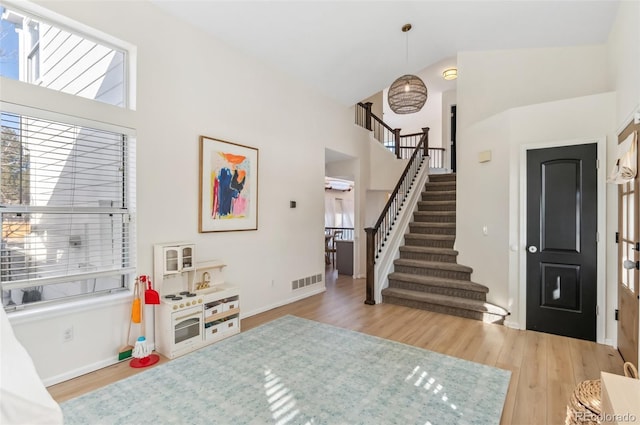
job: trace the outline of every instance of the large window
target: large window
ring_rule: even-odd
[[[135,274],[135,190],[134,130],[129,128],[133,111],[113,113],[104,103],[129,109],[130,56],[135,47],[31,3],[6,1],[0,8],[0,75],[13,88],[0,93],[1,138],[0,143],[0,300],[7,311],[69,301],[126,290]],[[39,96],[20,96],[21,89],[29,93],[40,90]],[[32,99],[33,104],[23,104],[23,99]],[[55,110],[43,110],[51,105],[57,105]],[[89,108],[86,99],[96,101]],[[36,90],[28,85],[43,87]]]
[[[7,78],[15,79],[81,97],[95,100],[122,107],[127,107],[127,80],[127,55],[125,51],[76,31],[69,30],[60,25],[49,22],[45,19],[17,9],[0,7],[0,75]]]
[[[0,274],[2,286],[2,304],[9,310],[25,305],[108,292],[125,288],[128,273],[133,272],[130,173],[129,153],[133,148],[127,134],[1,111],[0,116],[2,127],[0,163],[0,215],[2,226],[0,258]]]

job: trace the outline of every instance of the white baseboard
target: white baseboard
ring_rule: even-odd
[[[515,329],[522,330],[522,329],[519,323],[515,321],[504,320],[504,326],[510,328]]]
[[[116,355],[106,359],[75,369],[66,372],[64,373],[41,380],[46,387],[54,385],[100,369],[119,363],[118,356]],[[153,352],[155,349],[155,344],[149,344]],[[131,358],[121,360],[128,362]]]
[[[316,289],[300,294],[296,296],[280,302],[275,303],[270,305],[246,312],[241,311],[240,316],[241,319],[245,318],[277,308],[300,300],[311,296],[319,294],[326,291],[326,286],[322,285],[322,286]]]

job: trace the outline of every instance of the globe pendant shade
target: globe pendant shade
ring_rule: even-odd
[[[397,114],[408,114],[420,111],[426,102],[428,95],[427,87],[420,78],[414,75],[407,74],[400,77],[393,82],[388,91],[388,102],[392,111]]]

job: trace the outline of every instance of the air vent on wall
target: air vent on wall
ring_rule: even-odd
[[[295,280],[292,281],[292,290],[295,290],[303,288],[307,286],[322,282],[322,274],[318,274],[306,277]]]

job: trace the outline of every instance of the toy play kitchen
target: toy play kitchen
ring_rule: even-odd
[[[155,320],[156,350],[168,358],[172,359],[240,332],[239,310],[239,293],[237,287],[224,282],[223,269],[226,265],[218,261],[195,263],[195,245],[191,243],[172,243],[154,245],[154,280],[156,288],[159,293],[160,304],[156,306]]]

